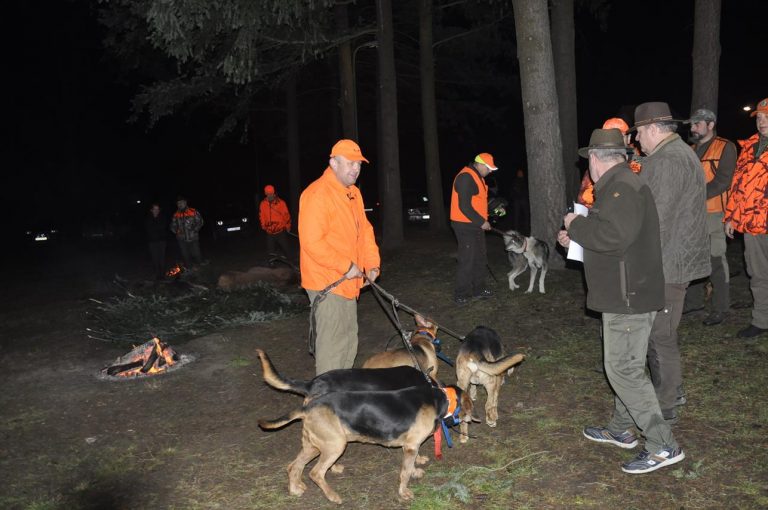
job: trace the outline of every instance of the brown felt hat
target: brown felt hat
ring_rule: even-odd
[[[588,146],[579,149],[578,153],[581,157],[588,158],[590,150],[599,149],[615,149],[628,150],[624,142],[624,138],[620,130],[615,128],[610,129],[596,129],[592,132]]]
[[[631,131],[635,131],[638,127],[659,122],[682,122],[682,120],[674,119],[667,103],[663,102],[646,102],[637,106],[634,113],[635,124],[632,126]]]

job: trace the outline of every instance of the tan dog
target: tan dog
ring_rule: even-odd
[[[469,394],[472,400],[476,400],[476,390],[478,385],[484,386],[487,394],[485,409],[485,421],[491,427],[495,427],[498,419],[498,398],[501,387],[504,383],[504,374],[511,375],[515,365],[519,364],[526,356],[519,354],[505,357],[499,336],[494,330],[479,325],[465,337],[458,352],[455,364],[457,380],[457,386]],[[468,442],[468,422],[462,422],[460,443]]]
[[[418,329],[412,334],[410,341],[419,366],[416,365],[410,351],[404,347],[397,349],[376,354],[367,359],[361,368],[387,368],[401,366],[411,366],[419,369],[433,378],[437,378],[438,366],[438,360],[434,342],[438,328],[437,325],[419,315],[415,315],[415,319]]]

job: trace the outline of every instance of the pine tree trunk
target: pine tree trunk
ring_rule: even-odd
[[[565,201],[562,147],[560,135],[558,106],[547,5],[547,0],[513,0],[513,4],[520,70],[529,175],[529,191],[531,210],[531,233],[553,248],[565,211]],[[560,257],[551,257],[550,264],[556,267],[564,267],[564,260]]]
[[[352,44],[349,40],[340,44],[338,48],[338,57],[340,85],[339,107],[341,111],[342,127],[343,137],[352,140],[358,141],[357,125],[356,120],[357,115],[356,94],[356,84],[354,78],[352,55]],[[334,8],[336,23],[339,33],[346,33],[348,29],[348,20],[347,5],[343,4],[338,4]]]
[[[692,72],[692,79],[693,83],[692,92],[691,113],[700,108],[707,108],[717,113],[719,84],[719,63],[721,51],[720,42],[721,0],[695,0],[694,27],[694,36],[692,58],[693,65]],[[750,15],[746,11],[744,15]]]
[[[556,86],[559,108],[566,195],[567,200],[574,201],[578,192],[581,178],[578,164],[577,103],[575,53],[574,0],[551,0],[553,58],[555,67]]]
[[[300,150],[299,127],[298,123],[299,113],[297,93],[296,76],[292,74],[287,80],[286,85],[287,136],[288,167],[289,177],[289,199],[288,203],[292,218],[298,218],[298,207],[301,188],[300,165]]]
[[[403,218],[399,162],[398,122],[396,77],[394,53],[394,33],[391,0],[377,0],[378,39],[379,45],[378,54],[380,104],[380,130],[381,150],[376,170],[379,176],[379,196],[382,214],[382,247],[387,249],[399,247],[403,241]]]
[[[427,193],[430,205],[430,229],[434,232],[447,232],[448,228],[446,211],[444,207],[442,181],[440,168],[435,89],[435,80],[433,46],[433,0],[420,0],[419,6],[420,26],[419,41],[420,49],[421,104],[423,128],[423,137],[427,183]]]

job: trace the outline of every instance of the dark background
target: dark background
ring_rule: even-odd
[[[150,201],[158,200],[170,214],[176,194],[184,192],[205,217],[231,201],[253,210],[255,197],[266,183],[276,184],[279,194],[288,195],[284,112],[266,107],[259,115],[254,143],[243,143],[240,131],[225,139],[213,140],[221,118],[213,112],[198,108],[162,120],[149,131],[145,122],[128,123],[132,97],[152,78],[150,69],[130,73],[102,46],[103,30],[96,20],[95,2],[36,0],[19,3],[8,19],[13,25],[9,57],[13,71],[5,77],[11,86],[8,146],[10,155],[3,171],[3,220],[8,235],[15,238],[33,226],[53,225],[72,239],[81,236],[83,224],[107,217],[136,233]],[[587,142],[590,131],[611,116],[622,116],[631,124],[634,105],[651,100],[667,101],[679,119],[688,117],[690,104],[693,0],[612,2],[597,16],[576,2],[576,44],[580,146]],[[462,48],[479,42],[470,36],[436,49],[441,158],[446,196],[454,173],[475,154],[484,150],[495,154],[500,192],[504,196],[515,169],[526,165],[519,80],[514,45],[514,20],[510,14],[494,27],[497,45],[488,47],[481,71],[462,59]],[[761,0],[723,1],[719,101],[719,134],[732,139],[746,138],[755,132],[755,122],[741,109],[767,96],[765,61],[767,2]],[[340,136],[337,100],[336,54],[308,66],[299,79],[302,181],[308,184],[325,169],[329,148]],[[413,21],[407,22],[395,3],[401,175],[404,190],[421,192],[425,189],[417,56]],[[368,202],[376,202],[376,132],[375,91],[376,49],[361,49],[357,57],[360,145],[371,164],[364,167],[360,182]],[[283,97],[278,89],[264,92],[264,102],[280,105]],[[468,19],[443,19],[456,26],[471,25]]]

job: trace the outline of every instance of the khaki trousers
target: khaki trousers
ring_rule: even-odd
[[[316,366],[316,375],[335,369],[345,369],[353,367],[358,347],[357,301],[353,299],[348,299],[329,292],[315,309],[316,331],[315,360]],[[319,292],[307,290],[310,302],[314,302]]]
[[[606,428],[613,433],[619,434],[635,425],[646,438],[645,448],[651,452],[656,452],[663,448],[678,446],[674,438],[670,427],[663,418],[654,388],[645,371],[645,363],[649,337],[657,311],[633,315],[603,313],[603,340],[605,373],[615,394],[613,416]]]

